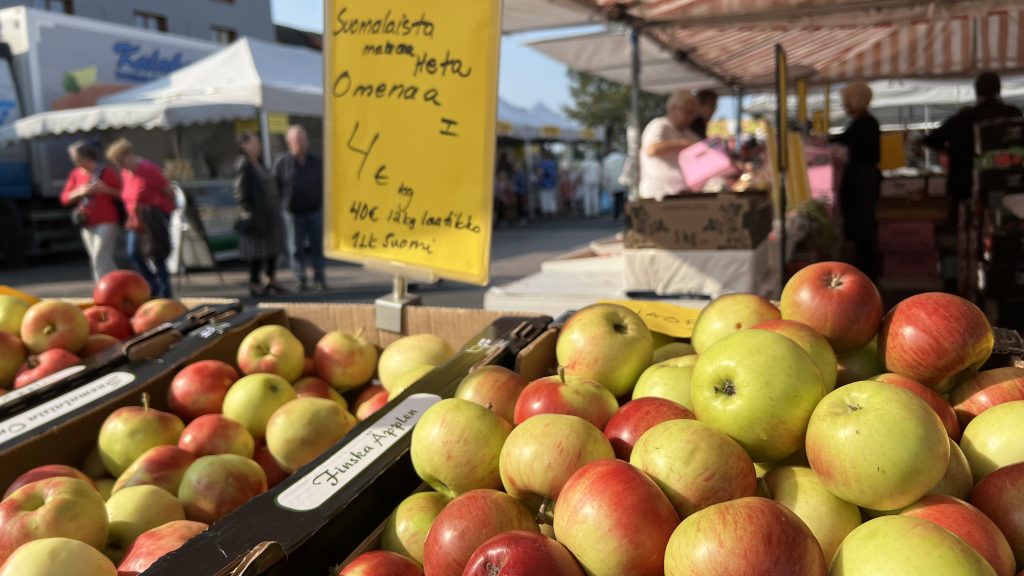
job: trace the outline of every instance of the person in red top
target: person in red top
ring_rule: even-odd
[[[114,258],[117,238],[120,226],[120,214],[116,204],[122,185],[119,175],[113,168],[101,162],[100,149],[85,141],[77,141],[68,148],[69,157],[75,166],[70,173],[60,198],[62,205],[74,208],[73,220],[80,228],[82,240],[89,257],[93,278],[96,282],[104,275],[117,269]]]
[[[111,143],[106,152],[106,157],[112,163],[120,167],[123,184],[122,195],[128,217],[127,221],[126,248],[136,268],[146,279],[155,298],[171,298],[171,286],[166,260],[170,253],[169,218],[175,207],[173,192],[169,181],[156,164],[135,154],[131,141],[123,138]]]

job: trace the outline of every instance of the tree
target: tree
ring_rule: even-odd
[[[589,127],[604,127],[606,132],[606,142],[617,149],[626,150],[626,129],[629,124],[630,98],[630,87],[600,77],[589,73],[569,70],[570,92],[573,103],[564,110],[569,117]],[[641,118],[641,128],[652,119],[665,114],[666,96],[641,92],[640,106]]]

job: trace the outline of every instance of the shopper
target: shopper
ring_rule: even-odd
[[[715,113],[717,108],[718,96],[715,92],[708,90],[701,90],[696,94],[697,104],[697,111],[693,120],[690,125],[690,130],[694,132],[701,140],[707,139],[707,135],[708,125]]]
[[[273,177],[281,198],[285,201],[287,210],[292,222],[292,268],[303,292],[309,288],[306,273],[306,252],[308,248],[313,270],[313,279],[316,289],[321,292],[326,291],[325,262],[323,250],[323,164],[320,157],[310,152],[308,134],[302,125],[291,125],[285,135],[288,152],[279,157],[273,166]]]
[[[868,111],[873,94],[869,86],[863,83],[851,83],[841,90],[843,108],[851,119],[844,132],[831,138],[832,142],[844,145],[848,151],[847,163],[844,167],[839,189],[839,198],[843,221],[843,230],[845,238],[853,243],[855,253],[853,263],[874,281],[880,272],[875,212],[881,185],[881,175],[878,165],[880,161],[880,130],[878,122]]]
[[[626,186],[623,179],[626,157],[621,151],[611,150],[602,160],[601,164],[602,176],[602,188],[604,192],[610,195],[613,201],[613,220],[617,222],[623,212],[626,192]]]
[[[693,94],[688,91],[679,91],[671,95],[666,106],[666,116],[655,118],[648,123],[641,136],[639,162],[640,171],[639,194],[641,198],[658,199],[683,192],[687,189],[678,160],[679,153],[684,149],[699,141],[699,137],[689,129],[697,111],[697,101]]]
[[[250,295],[261,296],[274,293],[288,293],[276,280],[277,259],[283,247],[283,217],[280,198],[273,177],[263,165],[261,158],[262,146],[259,137],[248,131],[243,131],[238,138],[240,155],[235,164],[234,194],[239,212],[235,227],[240,237],[240,257],[250,265]]]
[[[127,212],[126,233],[126,249],[136,269],[148,281],[153,297],[168,298],[172,296],[171,285],[166,260],[171,250],[169,218],[175,207],[174,195],[170,182],[156,164],[136,154],[130,140],[120,138],[107,147],[106,158],[121,169],[122,197]]]
[[[582,202],[582,211],[585,218],[597,218],[600,214],[600,204],[602,177],[602,168],[593,151],[588,149],[580,166],[580,184],[578,190],[578,194]]]
[[[558,210],[559,171],[557,161],[549,150],[543,150],[536,169],[536,187],[538,191],[540,215],[552,219]]]
[[[114,257],[117,239],[121,223],[121,214],[124,209],[120,199],[122,183],[117,171],[102,161],[100,149],[87,141],[77,141],[69,146],[68,154],[75,167],[71,170],[60,198],[62,205],[72,208],[72,222],[79,228],[84,246],[89,257],[93,280],[97,281],[106,274],[117,269]]]

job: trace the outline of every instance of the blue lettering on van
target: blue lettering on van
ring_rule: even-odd
[[[16,100],[0,99],[0,125],[5,125],[12,116],[12,112],[16,111],[17,105]]]
[[[144,52],[140,44],[122,41],[114,44],[113,51],[117,57],[115,69],[115,75],[117,79],[133,82],[145,82],[159,78],[177,70],[185,66],[183,54],[179,51],[172,56],[165,56],[158,47],[149,52]]]

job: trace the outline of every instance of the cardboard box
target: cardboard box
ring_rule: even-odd
[[[926,177],[890,177],[883,179],[880,188],[880,198],[918,198],[926,196],[928,188]]]
[[[661,201],[643,200],[629,203],[626,208],[626,230],[624,244],[626,249],[655,248],[668,250],[717,249],[754,249],[767,237],[772,227],[773,209],[767,193],[761,192],[692,194],[669,197]]]
[[[883,220],[878,223],[878,236],[879,248],[884,252],[920,252],[931,251],[935,249],[935,222],[931,220]]]

